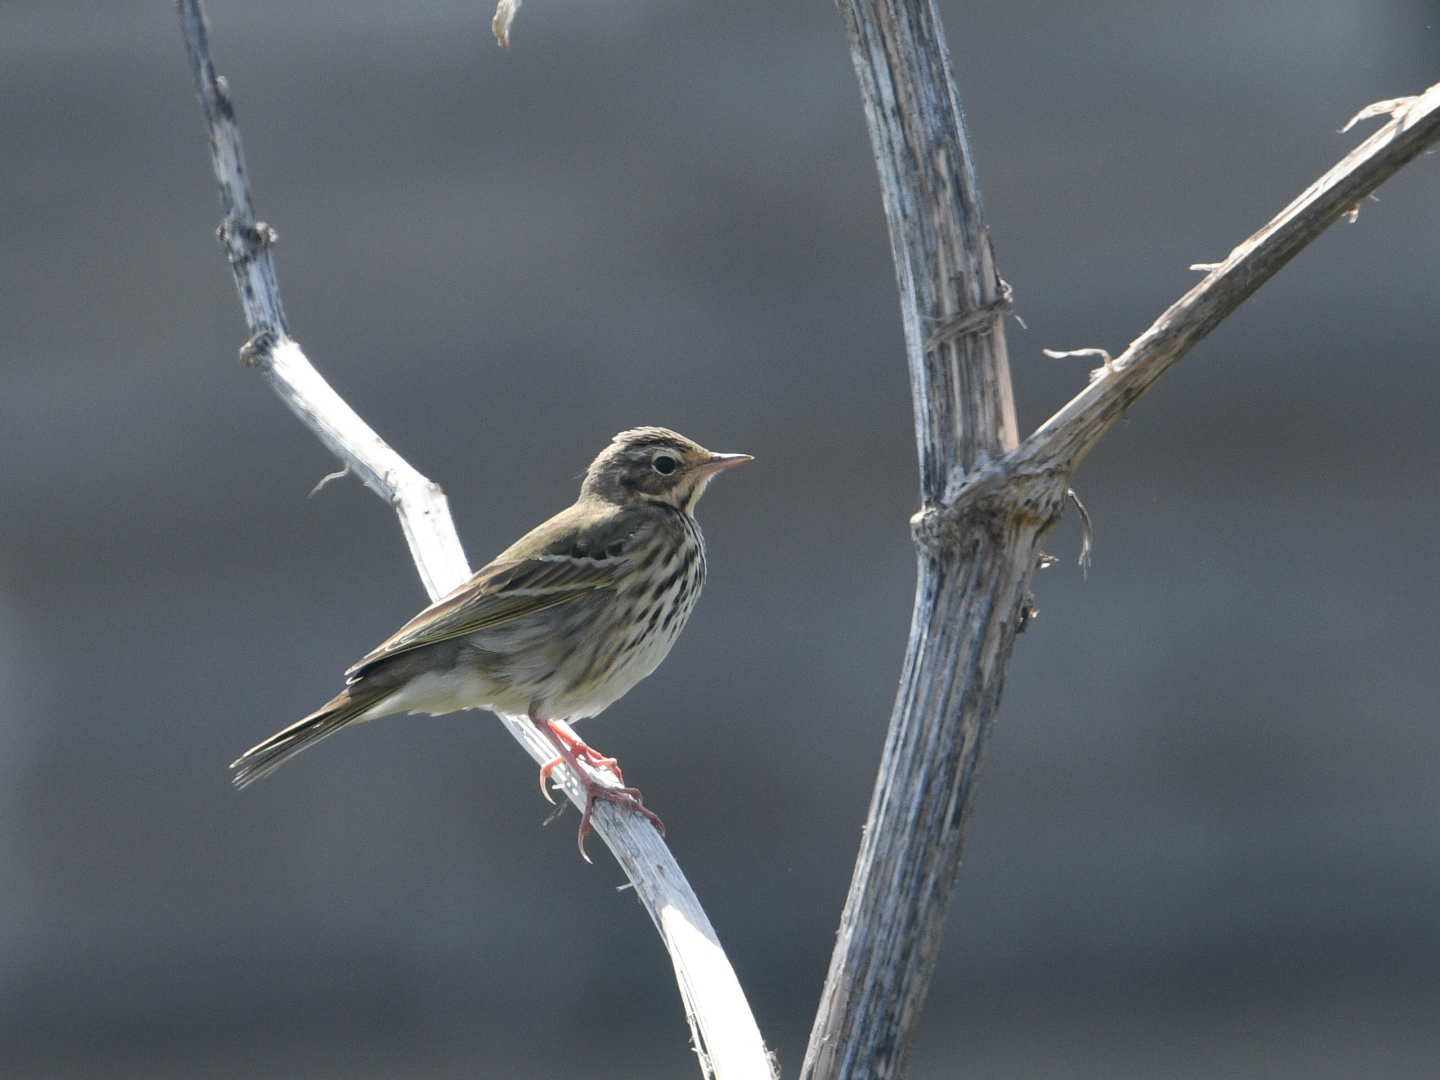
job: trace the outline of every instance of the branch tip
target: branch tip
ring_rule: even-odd
[[[1421,98],[1417,95],[1375,102],[1358,111],[1337,133],[1346,133],[1363,120],[1385,115],[1396,118]]]
[[[307,498],[312,498],[331,482],[335,480],[341,479],[350,474],[351,468],[350,463],[346,462],[341,470],[330,473],[324,476],[312,489],[307,496]]]
[[[1113,373],[1117,370],[1115,366],[1114,359],[1106,350],[1098,348],[1084,348],[1075,350],[1060,351],[1048,349],[1042,350],[1043,354],[1053,359],[1081,356],[1100,356],[1103,361],[1103,366],[1092,370],[1089,375],[1089,380],[1093,382],[1105,374]]]
[[[508,51],[510,47],[509,42],[509,33],[516,15],[521,5],[522,0],[499,0],[492,24],[492,32],[501,48]]]
[[[1087,510],[1073,489],[1066,488],[1066,498],[1075,504],[1082,520],[1082,545],[1078,561],[1084,575],[1088,580],[1088,570],[1091,564],[1091,555],[1093,544],[1093,524]]]

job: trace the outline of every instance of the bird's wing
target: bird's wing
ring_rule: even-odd
[[[478,572],[463,587],[429,606],[345,673],[352,683],[370,666],[384,658],[436,642],[448,640],[568,603],[592,592],[611,587],[626,560],[620,558],[642,522],[628,511],[596,518],[576,506],[539,527]]]
[[[462,588],[425,609],[400,630],[350,668],[346,674],[351,681],[378,660],[408,650],[462,636],[570,602],[586,594],[613,585],[616,567],[612,559],[609,564],[561,555],[546,555],[509,563],[494,562],[483,568]]]

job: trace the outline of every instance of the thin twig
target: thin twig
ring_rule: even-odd
[[[1068,487],[1066,493],[1066,498],[1074,504],[1080,516],[1082,525],[1082,541],[1080,553],[1078,557],[1078,564],[1082,569],[1084,576],[1088,578],[1088,571],[1090,567],[1094,533],[1092,520],[1086,508],[1076,492]]]
[[[327,474],[320,479],[308,494],[307,498],[312,498],[332,482],[343,478],[349,475],[350,470],[348,462],[342,469]]]
[[[287,331],[271,254],[275,230],[255,220],[233,108],[226,85],[215,73],[200,0],[177,0],[181,21],[210,135],[212,156],[224,214],[220,235],[228,254],[252,337],[241,352],[242,361],[262,374],[284,401],[343,463],[396,509],[426,591],[435,600],[463,584],[471,574],[441,489],[416,471],[377,436],[314,369]],[[717,1080],[773,1080],[772,1063],[736,977],[701,906],[658,832],[643,819],[602,802],[594,809],[594,829],[616,857],[655,924],[671,956],[702,1073]],[[537,762],[544,764],[554,755],[550,744],[527,719],[502,715],[503,724]],[[585,792],[567,769],[551,775],[575,805],[583,807]],[[603,772],[595,777],[603,782],[616,782]]]

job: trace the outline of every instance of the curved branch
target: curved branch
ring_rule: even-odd
[[[463,584],[471,574],[442,491],[390,448],[322,378],[288,334],[271,254],[276,232],[254,217],[238,129],[224,80],[217,76],[209,51],[207,28],[200,0],[176,0],[207,125],[224,216],[220,229],[252,337],[241,351],[241,361],[261,373],[301,421],[372,489],[394,506],[427,592],[435,600]],[[632,883],[660,933],[673,964],[703,1074],[721,1080],[773,1080],[773,1066],[738,981],[703,910],[670,851],[650,823],[603,802],[595,807],[593,825]],[[550,761],[554,750],[527,719],[502,716],[501,721],[539,764]],[[584,806],[585,792],[567,769],[551,775],[577,807]],[[608,774],[595,774],[601,782],[616,783]]]

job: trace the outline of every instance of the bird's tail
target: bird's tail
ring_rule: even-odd
[[[232,780],[236,786],[242,788],[254,781],[271,773],[292,757],[345,726],[358,720],[384,696],[384,692],[364,691],[359,684],[348,687],[323,707],[270,737],[248,750],[230,766],[236,770]]]

